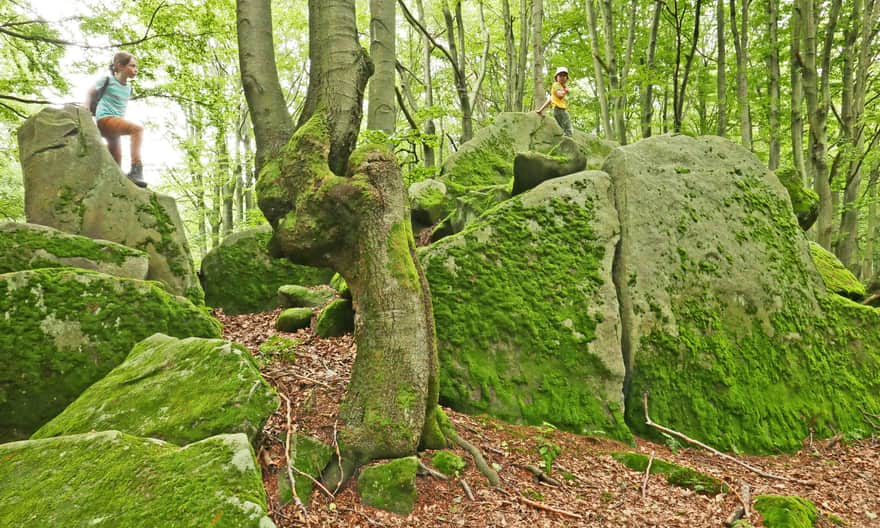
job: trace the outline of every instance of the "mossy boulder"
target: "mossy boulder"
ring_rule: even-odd
[[[810,500],[795,496],[761,495],[755,498],[754,509],[762,514],[765,528],[813,528],[818,517],[818,512],[814,503]]]
[[[26,120],[18,132],[19,151],[25,190],[25,211],[28,222],[52,227],[66,232],[114,242],[146,252],[151,257],[147,279],[161,281],[172,294],[185,296],[197,304],[203,304],[204,295],[193,266],[189,247],[175,201],[172,197],[158,194],[148,189],[141,189],[128,180],[110,154],[88,110],[75,104],[61,107],[47,107]]]
[[[727,492],[728,486],[718,479],[687,467],[682,466],[657,458],[651,459],[643,454],[631,452],[620,452],[611,454],[613,458],[625,466],[635,471],[645,473],[650,460],[651,464],[650,474],[662,474],[669,484],[688,489],[704,495],[714,495]]]
[[[791,167],[779,169],[775,172],[779,180],[785,188],[788,194],[792,207],[794,213],[801,228],[805,231],[809,230],[817,219],[819,211],[819,196],[813,189],[806,187],[796,171]]]
[[[104,240],[96,240],[88,237],[70,234],[50,227],[25,223],[0,223],[0,273],[4,273],[51,267],[73,267],[91,270],[116,276],[143,280],[147,278],[150,257],[142,251]]]
[[[42,526],[135,528],[146,526],[208,526],[235,528],[273,528],[274,524],[267,515],[267,506],[260,471],[247,438],[242,434],[216,436],[181,448],[158,440],[136,437],[115,431],[101,432],[0,444],[0,526]]]
[[[326,286],[310,288],[298,285],[284,285],[279,287],[277,292],[279,305],[285,308],[308,307],[316,307],[324,305],[335,296],[335,291],[331,288]]]
[[[310,327],[313,312],[311,308],[301,307],[297,308],[290,308],[286,309],[280,313],[275,323],[275,328],[280,331],[287,332],[294,332],[301,329]]]
[[[333,453],[333,448],[309,436],[294,433],[291,437],[290,455],[294,466],[300,473],[295,473],[295,489],[296,495],[305,505],[309,504],[314,485],[312,480],[303,476],[304,474],[320,481],[321,473],[328,463]],[[282,505],[286,505],[293,500],[293,493],[291,489],[289,477],[286,472],[282,471],[277,476],[279,499]]]
[[[466,466],[464,459],[451,451],[442,450],[433,454],[431,460],[432,465],[440,472],[448,476],[454,476],[460,473]]]
[[[469,190],[454,198],[454,209],[437,227],[432,234],[431,240],[436,241],[442,238],[462,231],[464,227],[476,220],[481,214],[511,197],[510,185],[496,185],[478,189]]]
[[[357,489],[363,503],[373,507],[404,515],[411,513],[417,496],[415,481],[419,463],[417,457],[413,456],[393,460],[387,463],[370,466],[362,470],[357,481]]]
[[[550,179],[555,178],[583,170],[586,166],[586,158],[572,139],[568,141],[562,140],[557,147],[548,152],[541,152],[529,151],[517,153],[514,162],[514,178],[511,194],[517,195],[535,187],[539,184]]]
[[[209,306],[222,308],[228,314],[254,313],[270,310],[278,306],[278,288],[284,285],[293,284],[304,286],[327,284],[333,275],[331,270],[295,264],[284,258],[275,258],[270,255],[268,248],[272,235],[272,226],[264,225],[247,229],[229,236],[218,246],[210,251],[204,258],[201,265],[201,275],[205,291],[206,302]]]
[[[458,234],[443,239],[419,252],[432,292],[441,374],[440,398],[443,404],[464,412],[485,413],[510,421],[537,424],[548,422],[567,430],[583,433],[600,432],[625,441],[631,438],[623,419],[624,362],[621,354],[619,312],[612,274],[614,251],[620,235],[609,176],[599,171],[589,171],[550,180],[489,210]]]
[[[321,337],[334,337],[343,335],[354,331],[354,314],[351,301],[347,299],[336,299],[330,303],[321,311],[316,320],[314,330],[315,334]]]
[[[810,241],[809,245],[811,256],[816,267],[821,276],[827,290],[847,298],[857,301],[862,300],[866,295],[866,288],[855,276],[851,271],[844,266],[836,256],[815,242]]]
[[[430,226],[435,224],[449,213],[449,203],[447,199],[447,193],[445,184],[435,179],[427,179],[411,184],[408,189],[408,194],[413,222],[423,226]]]
[[[335,273],[330,281],[330,285],[339,295],[339,296],[347,299],[351,299],[352,297],[350,289],[347,283],[343,277],[339,273]]]
[[[471,140],[461,145],[459,149],[449,157],[443,165],[439,179],[453,196],[460,195],[468,190],[502,184],[510,188],[514,173],[514,162],[517,152],[541,153],[569,158],[587,158],[586,165],[590,165],[589,156],[594,157],[593,166],[598,166],[604,157],[593,142],[580,142],[566,136],[552,117],[540,116],[533,112],[523,113],[506,112],[498,115],[492,124],[476,132]]]
[[[243,433],[253,443],[267,419],[278,407],[279,401],[274,389],[263,380],[250,353],[242,346],[225,340],[197,338],[176,339],[162,334],[155,334],[136,345],[124,362],[90,387],[61,413],[34,433],[33,439],[104,430],[117,430],[137,436],[156,438],[180,445],[184,445],[220,434]]]
[[[880,411],[880,360],[877,312],[827,294],[810,256],[808,243],[792,212],[786,190],[758,158],[742,147],[718,137],[693,138],[680,135],[649,138],[613,151],[604,166],[614,181],[615,199],[623,231],[615,263],[622,328],[622,350],[628,369],[626,417],[633,431],[648,437],[658,433],[645,425],[643,393],[648,392],[651,419],[722,450],[764,453],[798,450],[809,435],[830,436],[839,430],[864,435],[868,426],[858,408],[871,412]]]
[[[171,295],[155,282],[121,278],[73,268],[47,268],[0,275],[0,382],[0,441],[25,438],[61,411],[87,388],[123,361],[136,343],[157,332],[175,336],[219,337],[221,328],[219,322],[184,298]]]

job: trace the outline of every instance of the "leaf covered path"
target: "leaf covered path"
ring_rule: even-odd
[[[823,517],[818,526],[836,526],[831,519],[836,518],[849,527],[880,527],[880,437],[852,443],[805,441],[805,448],[796,454],[767,457],[739,457],[762,471],[796,480],[817,482],[813,487],[763,477],[701,449],[665,445],[637,439],[635,448],[604,438],[582,436],[541,427],[511,425],[489,417],[466,415],[445,409],[461,435],[481,449],[489,462],[500,468],[501,488],[490,488],[464,450],[453,450],[469,463],[460,478],[444,480],[425,474],[417,479],[418,500],[411,515],[401,516],[362,505],[351,481],[332,499],[316,489],[304,516],[293,503],[281,508],[277,496],[277,480],[285,477],[283,443],[288,426],[284,403],[264,427],[264,441],[259,453],[272,518],[280,528],[299,526],[328,527],[617,527],[719,527],[741,503],[739,492],[746,483],[753,497],[763,494],[796,495],[813,500]],[[267,313],[236,316],[217,315],[224,324],[225,337],[245,345],[257,357],[265,377],[291,401],[291,429],[332,443],[338,406],[347,385],[356,348],[351,336],[321,340],[305,329],[294,334],[278,333],[273,326],[279,310]],[[649,478],[618,463],[610,454],[621,451],[635,451],[689,467],[725,481],[732,491],[709,497],[669,484],[662,475],[652,474]],[[265,356],[258,351],[265,340],[277,334],[299,341],[295,349]],[[552,452],[558,447],[559,454],[552,462],[550,475],[559,485],[540,482],[526,466],[545,468],[541,451]],[[749,518],[754,526],[763,526],[760,515],[752,511]],[[425,465],[430,465],[430,452],[419,456]]]

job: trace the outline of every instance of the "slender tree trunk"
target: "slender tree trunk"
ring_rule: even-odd
[[[792,160],[796,171],[805,186],[811,186],[811,179],[807,171],[804,156],[803,138],[804,134],[804,124],[802,112],[804,101],[803,78],[803,63],[801,53],[803,18],[801,1],[796,0],[792,6],[791,27],[790,60],[791,108],[791,124]]]
[[[532,7],[532,38],[533,92],[534,99],[533,106],[539,106],[545,100],[546,94],[544,83],[545,68],[544,61],[543,36],[543,0],[533,0]]]
[[[689,77],[696,52],[697,45],[699,41],[701,12],[702,0],[697,0],[695,5],[694,26],[691,42],[691,48],[687,57],[682,81],[682,85],[678,95],[678,99],[675,108],[675,131],[680,133],[683,121],[684,103]]]
[[[737,27],[736,10],[736,0],[730,0],[731,31],[735,47],[737,70],[737,101],[739,112],[741,143],[750,150],[752,149],[752,129],[750,115],[748,80],[748,17],[750,0],[741,0],[741,29]]]
[[[421,38],[422,45],[423,75],[425,106],[429,108],[433,106],[433,93],[431,65],[431,56],[433,48],[431,40],[422,33]],[[435,167],[435,152],[431,142],[423,142],[423,155],[425,167]],[[436,128],[433,118],[429,118],[425,121],[424,128],[424,134],[432,136],[436,134]],[[422,0],[416,0],[418,15],[422,26],[425,27],[425,17],[423,4]]]
[[[727,95],[726,64],[725,19],[724,0],[717,0],[716,7],[716,17],[717,31],[716,35],[717,47],[717,65],[716,86],[717,108],[717,125],[716,134],[721,137],[726,137],[727,127]]]
[[[601,4],[604,24],[605,42],[605,60],[612,92],[611,105],[613,120],[613,138],[621,144],[626,144],[626,125],[624,115],[625,110],[623,99],[622,75],[619,69],[616,47],[615,29],[612,4],[611,0],[602,0]]]
[[[369,84],[369,101],[367,125],[368,129],[382,131],[389,135],[393,133],[396,127],[395,79],[396,65],[396,0],[370,0],[370,33],[371,37],[370,54],[375,66],[375,73],[372,77]]]
[[[513,21],[510,10],[509,0],[502,0],[502,16],[504,28],[505,54],[505,69],[507,80],[505,87],[504,111],[507,112],[513,111],[516,86],[516,75],[515,71],[517,62],[513,25]]]
[[[529,25],[530,10],[527,0],[520,0],[520,38],[518,54],[517,77],[517,88],[514,100],[514,107],[520,112],[524,110],[524,97],[526,88],[526,84],[529,44],[530,36]]]
[[[609,104],[605,86],[605,73],[603,69],[599,53],[600,46],[596,29],[597,25],[593,0],[586,0],[586,9],[588,25],[590,32],[591,51],[596,82],[597,97],[600,105],[602,130],[606,137],[613,138],[613,130],[611,126],[609,111]]]
[[[233,232],[234,228],[234,219],[233,215],[234,205],[234,184],[235,176],[231,170],[230,155],[227,140],[226,128],[224,124],[216,123],[215,127],[217,131],[216,136],[217,176],[218,188],[222,198],[222,207],[220,221],[222,228],[222,237],[224,238]]]
[[[880,215],[877,204],[880,197],[878,195],[877,182],[880,177],[880,165],[875,165],[870,177],[868,185],[868,209],[865,250],[860,276],[861,280],[866,283],[873,281],[876,275],[877,266],[875,259],[875,253],[877,246],[877,241],[880,236],[880,223],[878,223],[878,215]]]
[[[655,0],[650,33],[645,64],[645,74],[646,80],[642,83],[641,98],[641,127],[642,137],[646,138],[651,136],[651,128],[653,117],[653,83],[655,54],[660,17],[662,6],[662,0]]]
[[[780,142],[779,131],[780,121],[779,117],[780,111],[780,80],[779,47],[777,32],[778,28],[778,0],[766,0],[768,23],[769,49],[767,60],[769,84],[768,90],[769,100],[768,119],[769,128],[768,132],[769,138],[768,169],[773,170],[778,169],[780,157]]]

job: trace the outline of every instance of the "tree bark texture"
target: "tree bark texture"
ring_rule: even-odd
[[[791,23],[790,62],[790,78],[791,94],[790,109],[792,152],[792,158],[794,167],[805,186],[811,186],[811,179],[807,170],[804,158],[804,148],[803,144],[804,124],[802,111],[804,103],[803,74],[803,60],[801,55],[803,22],[802,7],[799,1],[795,1],[792,7]]]
[[[395,79],[396,67],[396,0],[370,0],[370,33],[371,37],[370,54],[376,70],[369,83],[369,103],[367,125],[368,129],[382,131],[389,135],[393,133],[396,127]]]
[[[766,4],[768,21],[769,52],[767,57],[768,73],[768,94],[769,98],[768,119],[769,128],[768,133],[769,139],[768,166],[769,170],[775,170],[779,167],[780,155],[779,119],[780,109],[780,75],[778,29],[778,0],[767,0]]]
[[[545,66],[544,59],[543,36],[543,0],[533,0],[532,5],[532,61],[534,106],[538,106],[543,103],[546,97],[546,90],[544,84]]]
[[[740,0],[741,14],[741,28],[737,26],[736,0],[730,0],[731,33],[734,42],[737,68],[736,78],[737,92],[737,104],[739,112],[740,132],[742,145],[751,150],[752,146],[752,129],[750,113],[748,78],[748,30],[749,10],[750,0]]]
[[[716,17],[717,31],[716,35],[717,49],[717,65],[716,86],[717,108],[717,122],[716,135],[722,137],[726,137],[727,129],[727,122],[726,65],[725,22],[725,17],[724,0],[717,0],[716,9]]]
[[[601,120],[602,129],[606,137],[613,137],[614,133],[611,124],[609,109],[609,104],[605,84],[605,74],[599,53],[600,46],[597,31],[597,24],[595,11],[595,7],[592,0],[585,0],[586,7],[587,21],[590,32],[591,53],[596,81],[596,90],[601,112]]]
[[[651,128],[653,117],[653,81],[656,45],[661,12],[663,3],[662,0],[655,0],[650,33],[645,63],[646,79],[642,84],[641,107],[641,127],[642,137],[646,138],[651,136]]]

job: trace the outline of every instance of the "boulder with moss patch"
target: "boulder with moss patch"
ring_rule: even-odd
[[[727,492],[728,486],[718,479],[692,469],[657,458],[651,459],[644,454],[631,452],[620,452],[611,454],[613,458],[627,467],[635,471],[644,473],[647,469],[650,460],[651,465],[650,474],[662,474],[669,484],[688,489],[704,495],[714,495]]]
[[[335,337],[350,333],[354,330],[354,312],[352,308],[352,301],[345,299],[336,299],[330,303],[321,311],[316,320],[314,330],[316,335],[323,337]]]
[[[272,226],[265,225],[247,229],[229,236],[218,246],[210,251],[202,261],[201,274],[205,290],[206,302],[209,306],[222,308],[228,314],[254,313],[270,310],[278,306],[278,290],[281,286],[292,284],[307,286],[327,284],[333,275],[331,270],[295,264],[284,258],[275,258],[270,255],[268,248],[272,235]]]
[[[413,456],[393,460],[389,462],[368,467],[362,470],[357,481],[357,490],[364,504],[381,509],[404,515],[411,513],[417,496],[415,481],[419,463],[417,458]]]
[[[818,512],[814,503],[810,500],[795,496],[760,495],[755,498],[754,506],[755,510],[761,513],[766,528],[813,528],[818,517]]]
[[[196,304],[203,304],[204,295],[194,269],[188,244],[174,198],[136,187],[127,179],[108,151],[88,110],[75,105],[60,107],[47,107],[26,120],[18,132],[19,150],[25,189],[25,209],[28,222],[48,226],[71,233],[114,242],[146,252],[151,257],[147,279],[161,281],[171,293],[187,297]]]
[[[637,433],[655,437],[656,432],[645,425],[643,393],[648,392],[651,419],[722,450],[761,453],[798,450],[807,436],[830,436],[836,431],[864,432],[867,425],[859,410],[880,411],[880,358],[879,337],[867,321],[878,321],[877,312],[860,310],[827,293],[810,256],[807,241],[792,212],[786,190],[757,157],[740,146],[718,137],[694,138],[678,135],[653,137],[616,150],[606,160],[605,169],[613,178],[622,234],[614,271],[621,309],[623,355],[628,366],[627,423]]]
[[[0,372],[0,441],[25,438],[61,411],[85,389],[123,361],[136,343],[157,332],[180,337],[196,336],[219,337],[221,328],[219,322],[184,298],[170,295],[156,282],[120,278],[94,272],[69,268],[48,268],[0,275],[0,352],[4,365]]]
[[[314,485],[311,479],[320,480],[321,473],[329,462],[334,450],[329,446],[309,436],[294,433],[291,437],[290,455],[293,461],[293,467],[297,469],[295,479],[295,489],[296,495],[305,505],[309,504]],[[291,488],[289,477],[286,472],[279,472],[277,476],[279,500],[283,506],[293,501],[293,492]],[[306,478],[304,474],[311,478]]]
[[[309,327],[312,319],[313,312],[311,308],[301,307],[291,308],[286,309],[280,313],[275,323],[275,328],[280,331],[287,332],[295,332],[298,330]]]
[[[0,526],[86,526],[124,528],[151,526],[210,526],[233,528],[275,528],[268,515],[264,489],[253,451],[243,434],[216,436],[181,448],[158,440],[136,437],[115,431],[102,432],[9,443],[0,446]]]
[[[847,298],[857,301],[862,300],[866,294],[866,287],[855,276],[851,271],[844,266],[836,256],[815,242],[811,241],[809,243],[811,257],[820,275],[827,290]]]
[[[411,184],[408,189],[408,195],[413,222],[422,226],[430,226],[435,224],[449,213],[449,203],[446,197],[447,193],[445,184],[438,180],[432,179],[428,179]]]
[[[621,354],[619,312],[612,272],[614,250],[620,235],[609,176],[599,171],[590,171],[551,180],[490,210],[460,233],[441,240],[419,253],[430,285],[436,323],[441,374],[440,401],[462,412],[488,413],[509,421],[536,424],[548,422],[567,430],[583,433],[602,431],[613,437],[628,440],[631,436],[623,421],[624,362]]]
[[[459,474],[466,466],[464,459],[451,451],[442,450],[433,454],[431,460],[432,465],[440,472],[448,476],[454,476]]]
[[[182,445],[220,434],[243,433],[253,443],[267,419],[278,407],[279,401],[274,389],[263,380],[250,353],[242,346],[225,340],[197,338],[176,339],[162,334],[155,334],[136,345],[124,362],[90,387],[61,413],[34,433],[33,439],[112,429],[139,436],[156,438]]]
[[[4,273],[51,267],[73,267],[96,271],[116,276],[143,280],[147,278],[150,257],[144,252],[105,240],[96,240],[88,237],[67,233],[50,227],[25,223],[0,223],[0,273]]]
[[[776,175],[786,190],[788,194],[795,215],[801,228],[805,231],[810,229],[818,217],[819,209],[819,196],[813,189],[806,187],[796,171],[792,168],[783,168],[775,171]]]
[[[285,308],[310,307],[316,307],[324,305],[335,296],[335,290],[327,286],[309,288],[303,286],[290,284],[279,287],[277,292],[279,305]]]

